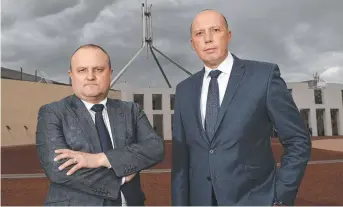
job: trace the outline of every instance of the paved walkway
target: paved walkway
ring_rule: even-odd
[[[2,174],[1,177],[3,179],[15,179],[32,178],[44,178],[47,176],[43,173],[34,173],[32,174]],[[343,163],[343,159],[336,159],[334,160],[327,160],[309,161],[308,163],[309,165],[322,164],[339,163]],[[144,170],[140,172],[142,173],[170,173],[171,171],[171,169],[147,169],[149,170]],[[280,163],[277,163],[278,166],[280,166]]]
[[[313,140],[312,143],[312,148],[322,149],[326,150],[330,150],[334,151],[343,152],[343,139],[326,139],[322,140]]]

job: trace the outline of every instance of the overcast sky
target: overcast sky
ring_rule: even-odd
[[[202,68],[202,63],[190,46],[189,26],[196,13],[204,9],[215,9],[225,15],[232,31],[232,38],[229,48],[230,52],[241,58],[265,61],[277,63],[281,69],[282,77],[287,81],[301,81],[311,79],[314,72],[318,72],[326,82],[336,82],[343,83],[343,27],[341,22],[343,18],[343,0],[287,0],[215,0],[149,0],[148,4],[152,4],[154,46],[194,74]],[[78,46],[88,43],[100,44],[110,53],[115,76],[141,46],[141,6],[142,0],[1,0],[1,63],[3,67],[19,70],[21,66],[25,72],[32,73],[37,69],[45,72],[50,79],[63,82],[68,82],[69,57]],[[125,82],[142,87],[168,87],[151,55],[145,50],[126,71],[117,83]],[[158,54],[157,56],[173,86],[189,76]]]

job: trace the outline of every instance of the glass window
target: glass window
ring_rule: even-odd
[[[322,97],[322,90],[315,89],[314,91],[315,103],[316,104],[323,104]]]
[[[163,115],[161,114],[154,114],[153,117],[153,127],[158,136],[161,136],[159,137],[163,138]]]
[[[140,104],[138,105],[142,108],[140,109],[144,109],[144,94],[134,94],[134,102],[138,104]]]
[[[175,95],[174,94],[170,94],[170,109],[173,110],[174,110],[174,109]]]
[[[153,94],[152,96],[152,100],[153,110],[162,110],[162,94]]]

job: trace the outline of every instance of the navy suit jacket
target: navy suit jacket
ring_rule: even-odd
[[[234,62],[224,98],[220,107],[214,138],[209,139],[202,126],[200,111],[200,100],[204,71],[200,71],[177,85],[174,118],[174,125],[172,141],[172,205],[212,205],[212,188],[215,194],[218,205],[272,205],[276,199],[287,205],[293,204],[308,161],[310,157],[311,147],[310,135],[290,94],[284,81],[280,76],[280,72],[278,66],[274,64],[240,59],[234,56]],[[270,138],[274,124],[279,134],[279,139],[284,148],[285,153],[281,161],[281,167],[277,168],[273,155]]]

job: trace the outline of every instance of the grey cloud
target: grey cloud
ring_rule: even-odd
[[[32,13],[34,17],[42,17],[60,13],[61,12],[68,8],[73,7],[80,3],[80,0],[51,0],[47,1],[35,0],[29,0],[30,4],[31,4],[35,5],[32,10]],[[23,0],[21,1],[26,1],[27,3],[27,0]]]
[[[196,13],[204,9],[215,9],[221,12],[227,17],[233,36],[229,47],[231,52],[242,58],[273,62],[279,64],[283,77],[288,81],[301,81],[311,78],[314,72],[322,73],[328,81],[337,81],[336,76],[341,72],[324,72],[333,67],[343,67],[342,57],[343,29],[338,22],[342,17],[343,1],[337,0],[326,1],[310,0],[297,1],[253,0],[231,1],[222,0],[212,1],[201,0],[193,1],[170,0],[166,1],[151,0],[147,2],[152,4],[154,45],[167,55],[193,73],[201,69],[202,64],[191,47],[189,40],[189,26]],[[5,67],[16,68],[22,67],[27,70],[32,71],[38,68],[44,70],[49,75],[68,81],[67,72],[70,54],[81,44],[90,43],[101,44],[109,53],[113,62],[114,76],[124,66],[141,46],[141,19],[140,6],[143,1],[106,0],[98,1],[85,0],[81,1],[50,1],[51,5],[37,0],[25,7],[8,1],[2,4],[12,11],[2,14],[2,63]],[[118,83],[126,81],[132,84],[144,87],[150,86],[165,87],[166,84],[150,52],[147,59],[147,54],[144,50],[141,55],[136,59],[119,80]],[[173,86],[188,76],[156,52],[157,56]]]
[[[1,25],[2,29],[6,29],[12,26],[15,22],[15,17],[11,16],[9,16],[3,15],[1,18]]]
[[[80,3],[80,0],[51,0],[47,1],[35,0],[18,0],[14,1],[10,0],[3,0],[1,4],[3,13],[5,17],[9,18],[14,17],[19,21],[26,21],[56,14],[63,12],[66,9],[74,6]]]

